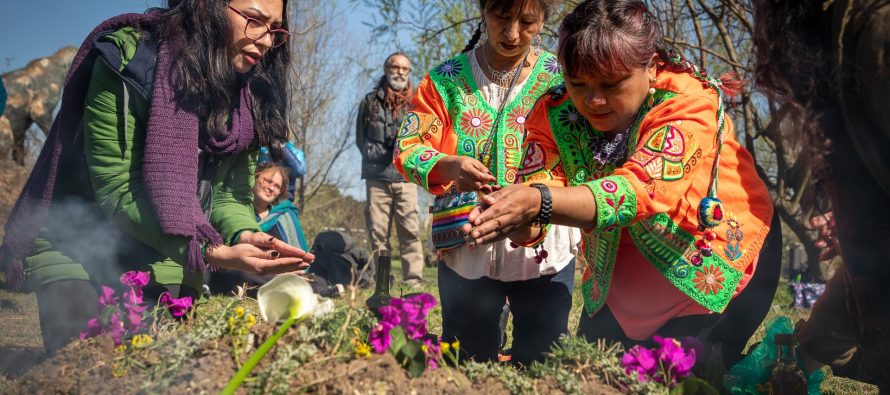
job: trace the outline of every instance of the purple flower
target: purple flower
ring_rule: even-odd
[[[100,310],[107,306],[115,306],[117,303],[117,298],[115,295],[115,289],[102,285],[99,297]]]
[[[642,346],[638,345],[628,350],[622,357],[621,364],[625,371],[629,374],[635,370],[638,374],[638,381],[645,382],[651,379],[658,369],[658,365],[654,353],[650,350]]]
[[[410,297],[406,299],[407,302],[418,307],[422,316],[423,316],[425,319],[429,312],[437,303],[435,297],[430,294],[426,293],[422,293]]]
[[[656,355],[666,373],[673,379],[688,376],[695,363],[696,353],[694,349],[687,350],[682,347],[680,342],[672,338],[663,338],[659,336],[654,336],[653,340],[661,346],[656,351]]]
[[[121,344],[123,336],[126,330],[125,331],[124,325],[119,316],[120,312],[116,311],[110,316],[107,331],[111,336],[116,346]]]
[[[148,272],[128,271],[123,274],[120,278],[120,282],[125,285],[140,290],[148,284],[150,277]]]
[[[368,342],[373,346],[376,353],[380,354],[385,353],[391,344],[390,330],[393,328],[380,323],[370,331]]]
[[[173,298],[169,292],[164,292],[160,298],[160,302],[167,307],[173,317],[178,318],[184,316],[192,305],[192,298],[188,296],[180,298]]]
[[[126,306],[126,316],[127,320],[126,322],[128,330],[132,333],[141,331],[144,327],[143,322],[143,313],[147,307],[139,305],[135,305],[133,306]]]
[[[426,347],[425,352],[428,365],[429,369],[438,369],[438,360],[441,355],[441,347],[439,341],[431,339],[424,339],[424,344]]]
[[[141,289],[131,289],[124,292],[122,296],[124,305],[129,306],[141,305],[143,302],[143,294]]]
[[[92,318],[87,322],[87,326],[82,331],[80,335],[80,339],[83,340],[97,336],[102,333],[103,327],[101,320],[98,318]]]

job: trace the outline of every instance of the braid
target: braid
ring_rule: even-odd
[[[701,70],[675,50],[659,46],[656,50],[659,57],[663,62],[662,69],[678,73],[687,73],[699,79],[702,83],[703,87],[708,88],[709,84],[709,76],[706,70]],[[716,79],[724,93],[729,97],[737,96],[744,87],[745,82],[739,78],[735,72],[726,72]]]
[[[484,19],[480,19],[480,21],[473,35],[468,42],[465,48],[460,52],[465,53],[474,48],[478,42],[482,34],[482,27],[484,23]]]

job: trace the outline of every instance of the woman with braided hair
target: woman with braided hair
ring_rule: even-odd
[[[746,343],[769,309],[778,279],[781,238],[767,187],[756,173],[752,157],[736,140],[722,101],[742,85],[730,75],[716,80],[662,46],[658,22],[640,0],[587,0],[581,3],[561,24],[558,56],[565,73],[565,86],[554,90],[537,104],[528,120],[522,170],[524,185],[511,186],[486,196],[464,228],[477,244],[509,237],[521,245],[536,246],[549,232],[550,223],[583,228],[585,267],[582,283],[584,307],[578,332],[589,340],[603,338],[636,345],[658,335],[669,337],[700,336],[704,341],[722,346],[724,364],[734,365]]]
[[[460,340],[462,354],[480,360],[496,359],[501,339],[499,322],[505,299],[509,299],[514,325],[511,359],[518,364],[528,364],[540,358],[567,328],[572,299],[574,264],[573,250],[581,236],[568,227],[556,227],[544,243],[550,254],[501,242],[486,246],[469,246],[461,227],[480,195],[513,183],[519,178],[520,149],[525,132],[524,125],[534,102],[549,89],[562,82],[556,58],[533,41],[558,2],[551,0],[481,0],[482,21],[463,53],[434,67],[421,83],[401,127],[394,152],[394,165],[405,177],[437,196],[433,204],[432,238],[441,258],[438,272],[443,321],[443,338],[449,341]]]

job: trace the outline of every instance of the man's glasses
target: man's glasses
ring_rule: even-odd
[[[273,44],[272,47],[277,47],[287,42],[291,34],[286,29],[272,29],[264,23],[243,13],[230,5],[227,5],[230,9],[247,20],[244,32],[245,36],[256,42],[264,38],[267,34],[271,35]]]

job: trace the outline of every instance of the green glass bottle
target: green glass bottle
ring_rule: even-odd
[[[770,377],[770,393],[778,395],[807,395],[807,384],[806,377],[803,372],[797,365],[795,350],[793,342],[793,338],[791,334],[775,334],[775,342],[777,349],[777,360]]]
[[[366,302],[366,306],[371,310],[376,313],[379,308],[388,305],[391,299],[390,291],[391,269],[391,259],[388,252],[379,252],[377,259],[375,278],[375,289],[374,293]]]

